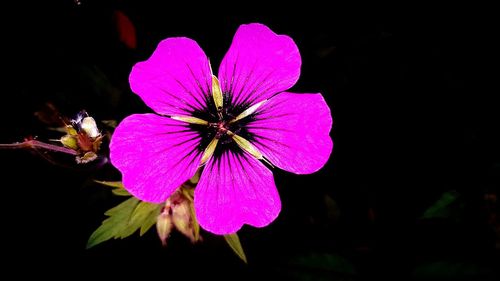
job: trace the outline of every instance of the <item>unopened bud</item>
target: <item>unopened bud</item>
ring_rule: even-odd
[[[176,205],[172,209],[172,220],[177,230],[187,237],[193,242],[195,241],[191,219],[190,207],[189,206],[190,202],[186,200]]]
[[[158,216],[156,226],[158,235],[161,241],[163,246],[166,246],[167,242],[167,240],[173,227],[173,225],[171,217],[167,210],[165,210]]]
[[[88,136],[92,138],[96,138],[96,137],[100,136],[100,132],[98,130],[95,120],[91,117],[84,117],[81,123],[81,128],[87,135]]]

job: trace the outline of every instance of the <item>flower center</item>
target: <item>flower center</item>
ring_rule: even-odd
[[[215,132],[215,138],[218,139],[219,139],[226,135],[226,134],[231,135],[227,133],[229,132],[229,124],[225,121],[220,121],[216,123],[210,123],[209,125]]]
[[[220,88],[218,79],[212,73],[212,103],[208,99],[206,111],[197,112],[203,114],[181,115],[170,116],[172,119],[188,123],[201,133],[202,139],[200,146],[204,150],[200,162],[203,166],[214,154],[218,155],[225,150],[232,149],[236,146],[243,151],[251,155],[256,159],[261,160],[272,166],[264,157],[260,151],[251,143],[251,135],[247,136],[248,132],[245,127],[250,116],[256,112],[267,100],[261,101],[250,106],[235,116],[232,115],[232,110],[228,110],[228,105],[224,106],[224,96]],[[224,150],[220,147],[224,144]],[[247,119],[247,122],[240,120]]]

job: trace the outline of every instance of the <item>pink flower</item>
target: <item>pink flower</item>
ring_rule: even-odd
[[[115,130],[110,146],[112,163],[122,172],[124,185],[129,192],[141,200],[155,203],[164,202],[182,183],[191,178],[200,167],[205,167],[195,191],[194,201],[197,219],[204,229],[217,234],[235,233],[244,224],[260,227],[266,226],[278,216],[281,208],[280,199],[271,172],[264,162],[297,174],[308,174],[319,170],[328,160],[334,145],[329,134],[332,124],[330,109],[321,94],[300,94],[284,92],[295,84],[300,74],[301,58],[297,47],[290,37],[276,34],[263,24],[248,24],[239,27],[228,52],[221,63],[217,77],[213,74],[208,58],[195,41],[187,38],[169,38],[161,42],[149,59],[134,66],[129,79],[132,90],[158,114],[135,114],[124,119]]]

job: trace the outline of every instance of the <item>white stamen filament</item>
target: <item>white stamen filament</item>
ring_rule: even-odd
[[[274,166],[268,161],[268,160],[264,158],[261,152],[253,145],[247,140],[244,138],[229,131],[228,130],[228,135],[232,137],[232,138],[240,148],[251,155],[255,158],[259,160],[262,160],[268,164],[272,167]]]
[[[196,117],[188,116],[170,116],[172,119],[188,123],[192,124],[207,125],[208,125],[208,122],[202,119]]]
[[[269,100],[264,100],[260,102],[253,105],[241,113],[235,118],[228,123],[232,123],[242,119],[252,114],[262,105],[268,101]]]
[[[212,156],[218,143],[219,139],[218,139],[214,137],[210,143],[208,145],[203,154],[200,165],[204,165]]]
[[[223,108],[223,96],[220,87],[219,81],[215,75],[212,75],[212,93],[217,112],[221,112]]]

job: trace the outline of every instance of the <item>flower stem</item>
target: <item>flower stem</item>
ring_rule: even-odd
[[[55,145],[42,142],[35,140],[27,140],[27,141],[15,143],[7,144],[0,144],[0,149],[14,149],[35,148],[40,148],[53,151],[58,152],[64,153],[72,155],[77,155],[76,151],[71,149]]]

